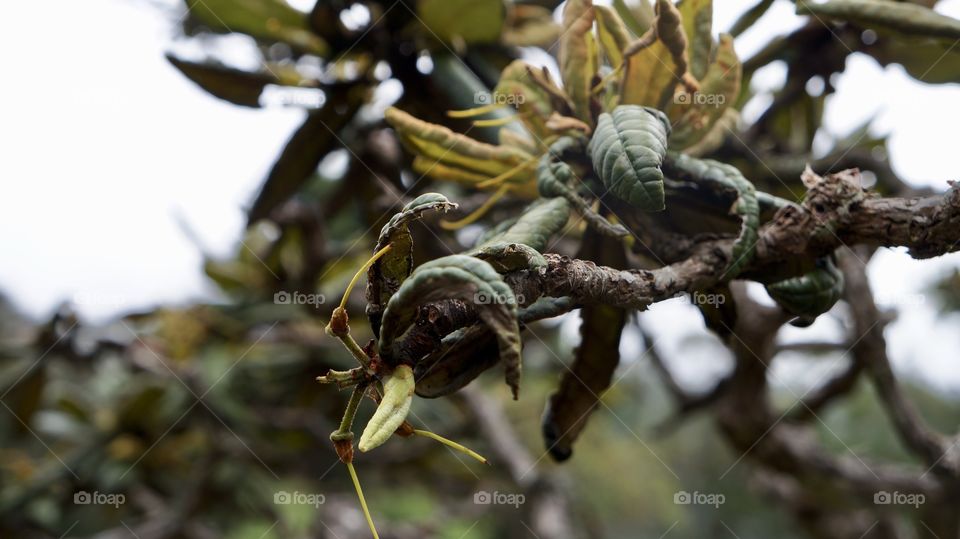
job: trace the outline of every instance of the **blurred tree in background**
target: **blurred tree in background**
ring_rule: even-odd
[[[847,0],[795,4],[807,23],[741,61],[732,42],[774,3],[760,0],[724,35],[713,30],[711,0],[636,2],[449,0],[342,2],[321,0],[306,14],[279,0],[186,0],[182,37],[203,52],[196,57],[168,56],[178,70],[208,93],[240,106],[257,107],[270,98],[307,109],[248,210],[248,225],[234,258],[206,260],[205,271],[224,294],[224,302],[135,313],[105,326],[87,326],[66,307],[45,324],[33,325],[4,307],[0,341],[0,537],[275,538],[368,536],[369,532],[348,474],[328,438],[339,426],[349,393],[315,381],[349,371],[363,394],[379,400],[378,385],[407,364],[418,379],[409,422],[467,445],[490,459],[487,467],[424,437],[394,438],[373,452],[352,456],[381,537],[960,537],[960,455],[950,433],[960,417],[955,404],[896,380],[882,333],[894,314],[876,307],[863,267],[880,246],[905,246],[919,259],[955,251],[960,237],[960,193],[920,192],[899,179],[886,159],[885,140],[860,129],[819,158],[811,150],[835,76],[855,51],[902,66],[916,79],[933,84],[960,81],[960,22],[933,12],[930,3]],[[702,314],[682,321],[714,335],[685,345],[710,348],[728,372],[698,391],[684,387],[671,372],[683,358],[663,357],[646,321],[648,306],[681,295]],[[788,353],[841,367],[804,393],[770,387],[770,363]],[[755,71],[775,61],[787,62],[787,81],[754,122],[739,117]],[[840,341],[782,344],[776,339],[785,323],[806,327],[820,315],[837,319],[848,335]],[[241,33],[257,41],[259,70],[243,71],[218,59],[219,35]],[[363,276],[367,292],[340,296],[372,252],[391,247]],[[495,365],[501,360],[516,391],[521,337],[523,364],[519,403],[512,401]],[[946,312],[958,310],[956,275],[936,290]],[[367,345],[365,369],[329,333]],[[747,280],[763,284],[773,301],[763,302],[745,289]],[[581,319],[579,337],[562,330],[570,316]],[[556,57],[558,71],[541,69],[543,53]],[[373,402],[360,404],[362,423],[373,412]],[[334,326],[350,313],[350,335]]]

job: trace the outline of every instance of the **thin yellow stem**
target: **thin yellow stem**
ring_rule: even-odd
[[[361,276],[366,273],[369,268],[382,256],[391,249],[391,244],[389,244],[377,252],[360,268],[349,283],[340,303],[340,308],[344,309],[348,298],[353,288],[356,284]]]
[[[448,110],[447,113],[448,117],[455,118],[468,118],[478,116],[492,112],[503,107],[503,105],[492,103],[490,104],[470,109],[460,110]]]
[[[480,218],[501,198],[508,192],[510,185],[503,185],[478,208],[474,212],[460,220],[452,222],[443,220],[440,221],[440,226],[446,230],[457,230],[474,222]]]
[[[472,124],[476,127],[497,127],[505,125],[524,117],[529,116],[528,112],[520,114],[515,114],[500,118],[487,119],[483,120],[474,120]]]
[[[367,522],[374,538],[375,539],[379,539],[379,537],[368,508],[355,470],[352,463],[345,463],[348,469],[357,493],[363,511]]]
[[[522,162],[514,167],[502,173],[497,176],[478,183],[476,187],[483,188],[501,183],[519,171],[532,165],[537,163],[538,158],[534,158],[529,160]]]
[[[451,448],[461,452],[485,464],[489,464],[486,458],[472,450],[460,444],[429,431],[418,429],[414,429],[414,434],[435,440]]]

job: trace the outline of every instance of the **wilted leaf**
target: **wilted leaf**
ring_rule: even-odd
[[[422,121],[398,109],[391,107],[385,111],[385,118],[397,131],[404,145],[413,152],[423,158],[421,166],[431,166],[436,162],[477,175],[485,175],[485,180],[510,171],[525,162],[531,160],[532,156],[517,148],[487,144],[454,132],[443,126]],[[532,171],[520,168],[509,174],[506,180],[521,183],[533,177]],[[427,172],[432,177],[442,180],[447,178]]]
[[[594,56],[592,59],[589,49],[589,41],[592,36],[592,27],[594,19],[592,3],[588,0],[567,0],[563,13],[563,33],[561,37],[558,61],[565,90],[573,104],[575,115],[582,120],[590,122],[591,81],[595,73]]]
[[[618,67],[622,61],[622,52],[632,39],[623,21],[616,11],[607,6],[595,5],[594,12],[597,22],[597,28],[600,46],[602,51],[612,67]]]
[[[559,232],[569,220],[570,206],[564,198],[540,199],[529,205],[515,222],[511,223],[502,230],[495,229],[489,234],[484,236],[478,247],[484,247],[500,243],[517,243],[527,245],[541,252],[546,249],[550,238]]]
[[[733,278],[752,261],[758,237],[759,209],[755,187],[735,167],[714,160],[694,158],[686,155],[671,152],[664,164],[664,172],[672,178],[696,183],[713,192],[724,195],[731,202],[730,213],[739,217],[741,221],[741,229],[732,251],[732,261],[722,277],[727,280]]]
[[[844,280],[842,272],[835,266],[829,258],[822,258],[817,261],[815,269],[802,275],[766,285],[766,290],[775,301],[786,311],[801,318],[795,325],[810,325],[817,316],[826,312],[840,299],[844,286]]]
[[[634,6],[628,6],[624,0],[613,0],[613,6],[629,30],[636,36],[643,35],[646,31],[652,27],[655,15],[652,5],[649,0],[638,0]]]
[[[374,333],[378,334],[380,308],[385,305],[412,271],[413,265],[413,242],[408,226],[410,222],[421,217],[426,211],[436,211],[445,212],[456,208],[457,204],[451,202],[443,195],[435,193],[428,193],[420,196],[409,203],[399,212],[393,215],[381,230],[374,251],[378,252],[389,244],[392,248],[374,263],[370,267],[367,274],[366,298],[368,303],[367,310]]]
[[[698,95],[682,94],[667,110],[667,115],[674,121],[670,141],[674,147],[686,148],[700,141],[712,128],[717,121],[735,101],[740,91],[742,67],[736,54],[732,37],[722,33],[714,60],[710,65],[705,76],[702,80]]]
[[[496,336],[500,358],[505,364],[507,382],[516,398],[519,388],[521,353],[521,343],[517,318],[517,302],[513,292],[491,265],[474,257],[463,255],[451,255],[426,262],[417,268],[389,301],[384,311],[379,342],[382,356],[388,361],[399,353],[392,345],[409,329],[415,319],[417,306],[432,302],[449,299],[458,299],[469,303],[475,307],[479,317]]]
[[[708,66],[713,45],[712,26],[713,4],[712,0],[686,0],[677,7],[681,16],[684,32],[689,44],[688,51],[690,73],[699,80],[703,78]]]

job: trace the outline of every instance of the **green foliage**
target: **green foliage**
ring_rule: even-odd
[[[621,199],[642,210],[655,212],[664,208],[663,174],[660,168],[666,153],[670,122],[662,112],[652,109],[630,105],[623,105],[608,113],[602,114],[599,118],[597,128],[590,142],[590,152],[594,168],[604,186]]]

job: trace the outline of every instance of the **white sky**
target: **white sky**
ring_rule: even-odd
[[[209,298],[214,291],[202,274],[200,251],[184,235],[176,220],[182,219],[199,235],[206,249],[220,256],[230,256],[243,228],[245,205],[250,203],[272,162],[304,113],[277,107],[259,111],[237,107],[208,96],[174,70],[162,56],[171,46],[175,15],[159,11],[155,5],[182,6],[178,0],[155,0],[153,6],[142,0],[33,0],[6,5],[4,31],[0,33],[0,50],[6,75],[0,96],[0,247],[0,290],[28,315],[42,319],[68,298],[80,299],[77,309],[94,322],[130,309]],[[843,136],[875,114],[874,132],[890,132],[890,155],[896,171],[909,181],[941,189],[958,176],[955,126],[960,124],[960,85],[930,86],[914,82],[898,65],[885,69],[860,54],[850,59],[835,96],[828,98],[825,128],[833,136]],[[872,284],[881,295],[904,308],[903,316],[888,332],[896,363],[944,389],[960,389],[960,331],[936,317],[931,301],[916,301],[918,293],[960,262],[958,254],[918,264],[902,253],[886,252],[871,264]],[[779,0],[759,24],[736,40],[740,58],[748,57],[768,40],[802,24],[788,0]],[[725,30],[753,0],[715,0],[715,31]],[[677,316],[689,317],[682,306],[659,306],[658,330],[677,332]],[[755,76],[755,88],[774,89],[785,77],[784,66],[771,66]],[[241,62],[247,43],[233,38],[223,51]],[[960,0],[945,0],[937,10],[960,18]],[[830,333],[821,323],[798,338],[816,338]]]

